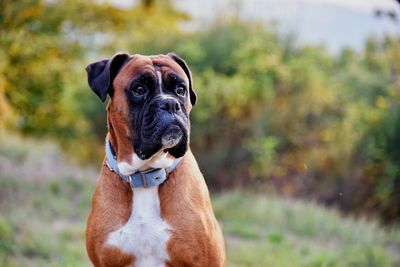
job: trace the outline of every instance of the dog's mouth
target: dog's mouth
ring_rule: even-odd
[[[161,139],[162,147],[163,151],[167,152],[168,150],[169,149],[175,147],[181,140],[183,136],[183,133],[180,127],[176,125],[173,125],[169,127],[168,128],[162,136]]]
[[[135,151],[138,157],[143,160],[147,160],[159,152],[168,153],[176,158],[183,156],[187,149],[188,139],[188,131],[179,123],[171,123],[163,127],[157,127],[152,130],[154,131],[149,131],[147,135],[143,136],[143,135],[135,141]]]

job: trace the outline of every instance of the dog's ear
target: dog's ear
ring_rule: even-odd
[[[166,54],[170,57],[176,62],[177,62],[184,71],[187,76],[189,80],[190,97],[191,103],[194,106],[196,102],[197,97],[195,91],[194,93],[193,87],[192,76],[189,68],[188,67],[188,66],[184,60],[174,53],[173,52],[169,52],[171,53]]]
[[[99,61],[89,64],[86,68],[88,83],[90,87],[100,98],[104,102],[107,96],[107,92],[111,97],[113,92],[112,85],[113,81],[122,67],[127,61],[130,57],[128,53],[121,52],[114,55],[111,59],[107,59]]]

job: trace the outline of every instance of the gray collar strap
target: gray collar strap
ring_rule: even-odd
[[[114,152],[109,141],[110,140],[106,140],[106,162],[108,167],[125,181],[130,183],[131,187],[135,188],[142,187],[146,188],[148,187],[157,186],[161,184],[168,178],[167,175],[174,170],[174,168],[178,165],[182,158],[175,159],[172,165],[165,169],[164,168],[154,169],[149,171],[143,172],[138,171],[132,174],[128,175],[121,174],[118,169],[118,163]]]

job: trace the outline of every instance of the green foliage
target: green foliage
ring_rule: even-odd
[[[315,197],[328,203],[333,203],[349,210],[366,210],[380,213],[386,219],[399,218],[398,152],[397,139],[400,134],[398,124],[399,105],[398,60],[398,40],[388,38],[382,41],[370,39],[361,55],[346,49],[338,59],[326,54],[322,49],[314,47],[294,47],[289,43],[292,39],[286,39],[255,24],[232,23],[217,24],[211,29],[199,34],[197,43],[202,44],[195,55],[212,55],[195,59],[196,82],[202,89],[199,94],[199,104],[193,115],[193,131],[192,145],[211,184],[221,187],[265,180],[287,195]],[[223,42],[227,47],[217,56],[215,52]]]
[[[106,130],[104,105],[88,90],[84,69],[86,64],[124,49],[133,53],[156,54],[175,51],[188,61],[194,76],[194,85],[200,99],[192,112],[192,147],[209,184],[216,189],[244,185],[255,186],[261,190],[271,187],[286,195],[309,197],[349,210],[365,210],[379,213],[383,218],[392,220],[400,217],[400,179],[398,138],[400,134],[399,118],[400,84],[399,79],[400,63],[399,40],[393,37],[382,40],[369,38],[362,53],[346,49],[338,56],[329,55],[320,47],[298,45],[292,36],[283,36],[261,24],[227,19],[218,20],[207,28],[192,32],[182,31],[180,25],[191,18],[175,8],[171,1],[141,1],[130,8],[119,8],[105,1],[87,1],[69,0],[47,1],[41,0],[19,1],[0,1],[0,129],[11,128],[26,135],[55,139],[72,155],[84,161],[101,162],[103,154],[103,141]]]

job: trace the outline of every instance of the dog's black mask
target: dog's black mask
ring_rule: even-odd
[[[189,115],[185,107],[185,102],[189,93],[184,81],[177,75],[172,72],[162,77],[161,72],[157,70],[156,75],[150,72],[141,74],[132,81],[129,90],[126,91],[128,101],[129,113],[129,121],[133,136],[131,138],[135,148],[135,153],[143,160],[147,159],[159,151],[163,150],[178,158],[183,156],[188,148],[190,127]]]

